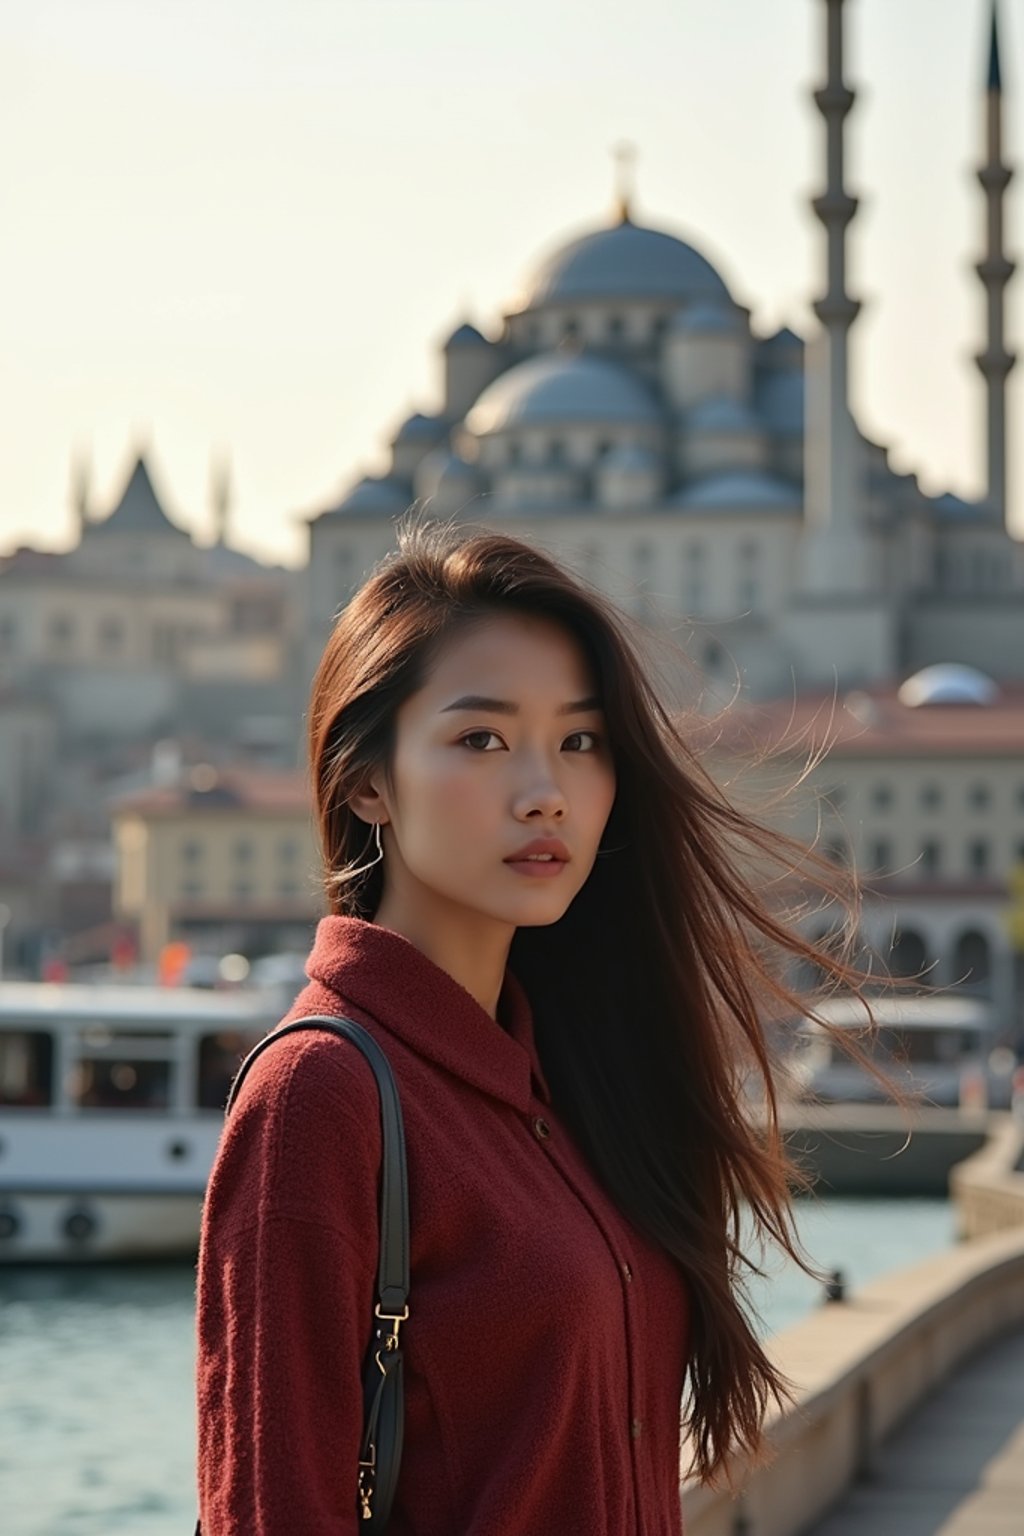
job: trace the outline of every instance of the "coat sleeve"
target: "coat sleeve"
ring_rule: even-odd
[[[197,1282],[197,1372],[198,1490],[203,1536],[357,1536],[357,1464],[362,1431],[362,1364],[371,1333],[378,1255],[378,1185],[381,1151],[378,1092],[371,1068],[354,1046],[324,1034],[296,1032],[267,1049],[252,1067],[223,1131],[204,1202]]]

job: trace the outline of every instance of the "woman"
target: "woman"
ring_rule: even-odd
[[[310,762],[330,913],[319,922],[304,988],[287,1016],[342,1012],[368,1027],[391,1061],[402,1105],[409,1163],[411,1294],[401,1339],[405,1354],[405,1440],[391,1526],[403,1536],[679,1536],[680,1427],[688,1432],[696,1474],[713,1482],[732,1453],[764,1455],[759,1431],[767,1403],[788,1394],[741,1306],[740,1210],[805,1266],[789,1218],[789,1184],[805,1182],[786,1161],[778,1132],[765,1023],[772,1010],[807,1011],[783,980],[783,961],[816,961],[830,980],[856,985],[865,974],[806,942],[766,906],[738,849],[773,857],[783,870],[812,862],[831,891],[841,877],[823,860],[744,817],[723,797],[651,690],[621,614],[544,554],[502,534],[413,521],[338,618],[313,683],[309,717]],[[362,1424],[361,1372],[375,1296],[380,1138],[376,1081],[359,1050],[332,1036],[305,1030],[283,1037],[255,1061],[225,1127],[207,1191],[198,1278],[199,1489],[204,1536],[339,1536],[357,1531],[357,1465]],[[745,1081],[753,1071],[763,1081],[767,1121],[751,1117]]]

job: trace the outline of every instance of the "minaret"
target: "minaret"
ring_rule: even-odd
[[[632,206],[634,187],[634,174],[637,154],[636,147],[631,143],[624,141],[615,146],[612,153],[617,163],[617,183],[614,207],[614,214],[617,224],[632,223]]]
[[[826,0],[827,78],[824,87],[814,92],[813,99],[827,126],[827,190],[812,200],[812,207],[827,235],[827,289],[813,307],[821,326],[806,347],[805,466],[805,528],[802,544],[801,590],[809,595],[864,593],[870,580],[867,539],[863,525],[861,446],[848,399],[848,337],[861,305],[846,292],[846,232],[859,204],[844,187],[844,124],[856,96],[843,80],[843,0]]]
[[[987,248],[985,258],[975,267],[987,293],[987,345],[985,351],[977,355],[976,361],[987,385],[987,485],[989,506],[1006,522],[1006,379],[1016,360],[1006,349],[1004,337],[1004,290],[1016,266],[1006,258],[1003,246],[1003,198],[1013,173],[1002,161],[1002,87],[997,18],[997,0],[993,0],[986,98],[987,162],[977,173],[987,204]]]
[[[90,521],[89,503],[91,472],[89,454],[79,451],[73,454],[71,468],[71,495],[77,541],[80,545]]]
[[[221,547],[225,546],[230,505],[230,469],[227,457],[222,457],[215,453],[211,458],[210,473],[210,500],[214,533],[214,544]]]

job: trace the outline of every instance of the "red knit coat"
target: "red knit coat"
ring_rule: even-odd
[[[389,1536],[680,1536],[680,1410],[688,1337],[686,1290],[678,1265],[625,1218],[602,1189],[552,1104],[534,1047],[529,1003],[521,985],[506,971],[496,1023],[464,988],[401,935],[355,917],[322,918],[307,968],[311,980],[287,1015],[345,1012],[369,1029],[390,1059],[401,1101],[409,1162],[411,1313],[400,1329],[405,1358],[405,1442]],[[205,1199],[198,1271],[198,1489],[204,1536],[357,1536],[357,1458],[362,1428],[362,1364],[371,1331],[378,1253],[379,1100],[373,1072],[356,1047],[329,1034],[299,1031],[276,1042],[254,1063],[222,1132]]]

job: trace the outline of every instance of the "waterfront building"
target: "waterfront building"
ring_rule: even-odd
[[[168,940],[183,939],[208,952],[238,951],[250,955],[286,948],[308,949],[313,927],[323,908],[322,893],[315,878],[314,839],[307,782],[302,772],[199,764],[167,783],[118,797],[111,809],[116,856],[115,915],[138,931],[141,960],[153,963]]]

